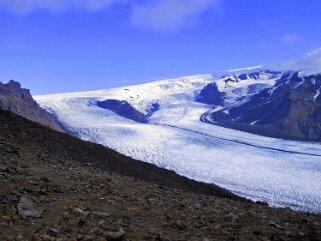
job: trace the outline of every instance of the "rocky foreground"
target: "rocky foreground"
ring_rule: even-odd
[[[130,159],[99,145],[83,142],[61,133],[55,132],[10,113],[0,110],[0,229],[0,240],[16,241],[61,240],[78,241],[156,240],[160,241],[175,240],[205,240],[321,240],[321,215],[300,213],[287,209],[273,209],[262,203],[255,204],[237,197],[230,193],[213,185],[207,185],[195,182],[159,168]]]

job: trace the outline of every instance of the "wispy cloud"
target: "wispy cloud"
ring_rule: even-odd
[[[159,31],[175,31],[186,25],[192,25],[199,21],[202,16],[206,11],[217,8],[219,6],[220,0],[157,0],[153,1],[149,1],[144,4],[135,4],[133,8],[132,21],[134,25],[148,29]]]
[[[300,35],[296,33],[287,33],[283,35],[281,41],[283,42],[281,43],[287,44],[291,44],[296,43],[301,39],[301,35]]]
[[[279,65],[275,66],[268,66],[268,67],[279,70],[289,70],[302,71],[302,73],[308,75],[310,74],[321,73],[321,47],[310,52],[300,59],[291,59]]]
[[[220,10],[219,7],[221,0],[149,0],[145,1],[141,0],[0,0],[0,8],[5,8],[19,14],[29,14],[39,10],[46,10],[55,13],[62,13],[69,10],[76,9],[81,9],[87,11],[100,11],[105,9],[116,3],[121,4],[126,4],[130,10],[129,12],[131,21],[133,25],[147,29],[159,31],[175,31],[185,26],[193,25],[199,21],[204,13],[209,10]]]
[[[28,14],[34,11],[39,10],[46,10],[57,13],[66,11],[70,9],[75,8],[83,9],[89,11],[98,11],[104,9],[112,4],[116,2],[122,2],[125,0],[0,0],[0,7],[9,9],[17,13],[22,14]]]

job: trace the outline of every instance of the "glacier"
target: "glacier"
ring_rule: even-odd
[[[265,201],[275,207],[289,207],[295,210],[314,212],[321,212],[321,145],[317,143],[308,143],[270,138],[221,127],[203,122],[201,118],[205,113],[224,108],[228,111],[231,106],[239,104],[241,97],[247,99],[251,84],[257,84],[261,88],[273,86],[278,76],[261,73],[258,79],[248,78],[242,81],[226,82],[226,76],[217,78],[212,75],[206,75],[184,76],[179,78],[158,81],[137,85],[96,91],[35,96],[36,101],[44,108],[56,116],[69,132],[81,139],[101,144],[133,158],[154,164],[190,178],[207,183],[214,183],[231,191],[236,194],[250,199],[254,201]],[[160,107],[150,118],[148,123],[139,123],[122,117],[109,110],[99,108],[96,103],[108,99],[125,100],[142,113],[146,113],[153,103],[158,103]],[[221,106],[213,109],[208,105],[196,102],[195,98],[203,87],[211,82],[216,82],[219,89],[226,92],[226,106]]]

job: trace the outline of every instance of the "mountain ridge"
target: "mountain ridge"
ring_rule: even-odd
[[[208,115],[206,121],[227,127],[272,137],[308,141],[321,141],[321,125],[320,127],[321,117],[317,114],[321,111],[319,94],[321,87],[321,75],[312,75],[300,77],[298,72],[290,72],[284,74],[281,78],[277,80],[274,86],[263,90],[255,95],[248,101],[238,106],[215,112]]]
[[[33,98],[29,90],[21,87],[20,83],[13,80],[11,80],[6,84],[0,82],[0,108],[4,110],[8,110],[25,117],[31,120],[42,124],[56,130],[61,132],[65,132],[65,129],[57,121],[54,116],[49,113],[45,110],[41,108],[38,104]]]

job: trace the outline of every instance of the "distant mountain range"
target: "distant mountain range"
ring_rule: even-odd
[[[262,135],[286,139],[292,139],[308,141],[321,141],[321,98],[320,94],[321,88],[321,74],[305,76],[300,76],[298,72],[283,73],[272,87],[265,88],[246,99],[246,101],[238,103],[234,106],[227,106],[220,110],[210,111],[203,116],[203,120],[214,124]]]

